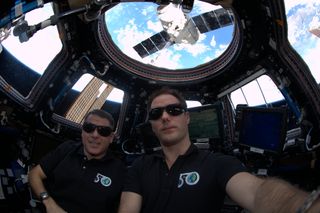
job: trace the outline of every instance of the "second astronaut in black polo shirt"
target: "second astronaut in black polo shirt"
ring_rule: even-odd
[[[108,113],[101,110],[93,110],[85,117],[85,121],[82,127],[82,142],[66,142],[62,144],[41,159],[40,163],[30,171],[29,176],[30,185],[36,195],[38,195],[45,207],[47,212],[51,212],[60,213],[64,212],[79,213],[85,213],[92,212],[97,213],[116,212],[123,183],[123,179],[125,172],[125,168],[121,161],[113,156],[107,149],[112,142],[114,135],[113,131],[114,123],[112,116]]]

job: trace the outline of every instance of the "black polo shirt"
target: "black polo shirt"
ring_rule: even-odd
[[[40,161],[40,165],[47,177],[46,182],[46,186],[49,193],[62,208],[68,212],[73,213],[86,213],[90,212],[99,213],[115,212],[118,204],[123,184],[123,179],[125,175],[125,166],[120,160],[115,158],[109,153],[102,159],[94,159],[88,160],[84,154],[83,150],[83,146],[81,142],[73,142],[69,141],[62,144],[56,149],[47,155]]]
[[[162,152],[150,155],[146,155],[139,158],[135,161],[129,171],[125,182],[124,191],[128,191],[137,193],[141,195],[143,199],[141,212],[150,213],[158,212],[159,213],[169,213],[186,212],[190,213],[213,212],[220,212],[226,194],[225,190],[228,180],[234,175],[239,172],[246,171],[246,169],[240,161],[234,157],[198,149],[192,144],[185,155],[179,156],[169,171]]]

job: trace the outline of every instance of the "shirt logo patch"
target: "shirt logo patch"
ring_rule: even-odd
[[[198,173],[194,171],[193,172],[183,173],[181,173],[179,179],[178,188],[181,188],[184,184],[185,182],[188,185],[193,185],[197,184],[200,178],[200,177],[199,173]]]
[[[107,187],[111,185],[112,181],[110,178],[99,173],[98,172],[94,180],[94,183],[99,183],[100,181],[101,185],[103,185],[105,187]]]

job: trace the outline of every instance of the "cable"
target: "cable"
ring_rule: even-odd
[[[129,140],[128,139],[124,141],[121,146],[122,151],[126,154],[131,155],[138,155],[136,154],[141,155],[145,153],[141,152],[128,152],[127,149],[126,151],[124,146]]]
[[[314,150],[315,149],[320,146],[320,141],[318,144],[314,145],[310,148],[309,146],[311,139],[311,132],[313,128],[314,127],[311,127],[306,137],[305,144],[307,150],[310,151]]]
[[[50,130],[54,133],[58,134],[60,133],[60,129],[61,125],[59,123],[55,126],[57,127],[52,128],[47,124],[46,123],[43,118],[43,111],[40,111],[40,119],[44,126]]]

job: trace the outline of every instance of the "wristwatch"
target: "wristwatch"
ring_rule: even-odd
[[[41,192],[39,195],[40,201],[43,202],[43,200],[48,199],[49,198],[49,194],[46,192]]]

